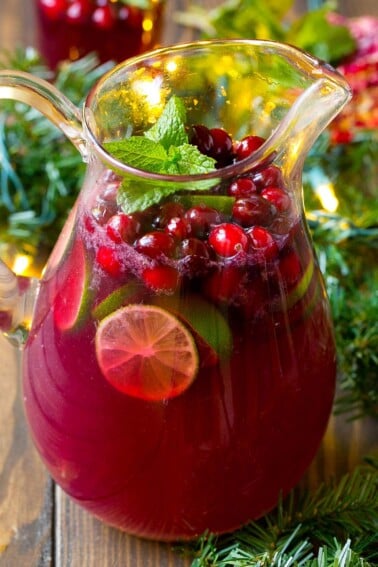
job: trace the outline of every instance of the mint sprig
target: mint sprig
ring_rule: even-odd
[[[145,137],[159,143],[167,149],[168,149],[172,146],[179,146],[188,142],[188,137],[185,126],[186,122],[186,112],[184,104],[182,100],[176,96],[172,96],[166,105],[155,125],[145,132]]]
[[[185,175],[205,174],[215,170],[215,160],[201,153],[197,147],[189,143],[188,135],[186,129],[186,111],[183,101],[176,96],[172,96],[155,124],[141,136],[132,136],[123,140],[104,143],[105,149],[118,160],[135,168],[154,173],[180,176]],[[147,181],[130,179],[126,174],[117,194],[117,201],[123,210],[127,214],[142,210],[161,201],[161,199],[170,195],[182,188],[178,183],[152,183]],[[185,190],[205,190],[214,183],[210,181],[202,181],[185,186]]]

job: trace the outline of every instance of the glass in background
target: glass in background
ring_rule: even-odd
[[[164,5],[165,0],[34,0],[37,19],[37,34],[38,48],[49,66],[54,69],[61,60],[75,60],[91,52],[96,52],[101,62],[112,61],[119,62],[153,48],[158,44],[162,29]]]

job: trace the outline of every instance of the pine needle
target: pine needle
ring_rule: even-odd
[[[378,560],[378,474],[377,461],[373,460],[371,465],[362,465],[352,472],[342,477],[337,483],[323,484],[314,492],[310,491],[300,495],[298,489],[292,492],[285,500],[280,502],[275,511],[256,522],[252,522],[233,534],[218,537],[207,533],[194,545],[192,567],[284,567],[295,566],[302,567],[355,566],[368,567]]]

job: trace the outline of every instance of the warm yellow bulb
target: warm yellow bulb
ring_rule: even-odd
[[[330,183],[322,183],[316,188],[316,192],[319,199],[324,210],[331,213],[336,211],[338,207],[339,203],[335,193],[333,185],[329,182]]]
[[[12,268],[13,272],[18,275],[23,275],[27,272],[29,267],[30,267],[32,260],[33,259],[29,256],[21,254],[17,254],[14,260]]]
[[[170,73],[174,73],[177,70],[178,66],[176,61],[172,60],[170,60],[166,65],[166,71]]]
[[[143,29],[145,32],[149,32],[152,31],[153,27],[153,22],[151,18],[144,18],[142,25]]]

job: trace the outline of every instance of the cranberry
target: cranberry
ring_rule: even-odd
[[[161,265],[150,268],[146,268],[143,272],[142,276],[144,281],[148,287],[156,291],[173,291],[177,288],[180,279],[179,274],[175,268],[168,266],[164,265]]]
[[[233,158],[233,144],[231,136],[222,128],[211,128],[210,132],[213,142],[212,147],[208,153],[213,158],[218,162],[223,165],[224,164],[231,163]]]
[[[266,188],[261,191],[261,196],[266,199],[275,206],[278,211],[283,212],[289,209],[291,203],[289,195],[282,189],[278,187],[271,186]]]
[[[96,259],[99,265],[110,275],[115,277],[119,276],[122,270],[122,266],[115,254],[115,250],[110,247],[104,246],[100,246],[98,250],[96,255]]]
[[[179,251],[179,255],[183,260],[185,266],[189,269],[192,274],[201,273],[207,266],[207,261],[210,257],[209,248],[205,242],[196,238],[191,237],[183,240],[180,245]]]
[[[297,254],[292,250],[291,252],[280,259],[279,264],[279,270],[281,277],[286,283],[288,285],[294,285],[298,280],[300,276],[301,272],[301,266],[300,261]]]
[[[230,185],[227,190],[228,195],[236,197],[248,197],[251,195],[256,193],[256,186],[250,177],[241,177],[236,180],[232,183]]]
[[[213,137],[210,131],[206,126],[202,125],[195,125],[191,127],[191,132],[189,138],[191,144],[197,146],[200,152],[206,155],[210,155],[213,147]]]
[[[279,235],[288,235],[293,225],[293,219],[286,215],[277,215],[270,224],[269,227],[270,232]]]
[[[250,135],[245,137],[241,141],[235,142],[234,147],[234,152],[238,161],[242,160],[249,156],[261,146],[265,142],[264,138],[258,136],[254,136]]]
[[[206,237],[212,225],[218,224],[221,222],[221,218],[220,214],[216,209],[209,207],[205,205],[199,205],[191,208],[187,210],[185,214],[185,218],[189,221],[191,234],[197,237],[202,238]]]
[[[164,230],[174,238],[177,240],[182,240],[188,236],[190,232],[190,226],[188,220],[184,218],[177,217],[173,217],[167,224]]]
[[[66,0],[39,0],[40,5],[43,12],[49,19],[53,20],[57,20],[64,14],[66,7]]]
[[[88,233],[93,233],[95,232],[95,220],[93,216],[89,215],[85,215],[84,220],[84,226]]]
[[[176,247],[175,241],[173,237],[165,232],[153,231],[142,236],[136,241],[135,246],[138,252],[142,253],[151,258],[155,258],[163,254],[171,258],[174,254]]]
[[[262,251],[264,258],[268,261],[273,260],[278,254],[278,246],[270,232],[263,227],[258,226],[254,226],[247,231],[247,232],[251,245],[252,250]]]
[[[87,21],[90,14],[91,8],[89,0],[75,0],[67,7],[66,14],[66,20],[70,23],[81,24]]]
[[[101,29],[105,29],[107,30],[111,29],[114,23],[114,18],[111,7],[108,5],[97,7],[94,11],[92,15],[92,20],[97,27]]]
[[[121,243],[122,241],[131,243],[135,238],[137,233],[138,227],[138,222],[132,215],[128,215],[124,213],[118,213],[110,218],[106,226],[107,234],[113,241],[117,243]]]
[[[209,276],[204,283],[204,291],[207,296],[214,301],[227,301],[236,295],[244,273],[238,268],[234,266],[224,266]]]
[[[264,187],[271,186],[282,187],[284,186],[282,173],[280,169],[273,165],[271,165],[266,167],[260,171],[254,174],[253,179],[256,185],[258,190],[262,190]]]
[[[159,210],[153,222],[155,226],[161,228],[165,228],[166,226],[172,218],[183,217],[185,212],[184,206],[179,203],[169,202],[162,205]]]
[[[231,257],[243,250],[246,251],[248,246],[248,238],[243,229],[238,225],[230,223],[223,223],[213,228],[209,236],[209,243],[218,255],[224,257]]]
[[[119,183],[114,182],[110,181],[105,187],[103,191],[101,193],[99,199],[104,202],[115,202],[116,200],[117,193],[119,188]]]
[[[92,210],[92,215],[96,222],[101,226],[107,223],[110,218],[116,213],[116,203],[100,203]]]
[[[254,195],[248,198],[242,198],[235,201],[232,210],[232,215],[234,219],[244,227],[249,227],[256,224],[265,226],[270,223],[274,215],[274,207],[266,200],[257,195]]]
[[[180,247],[180,257],[193,256],[197,256],[203,258],[209,258],[209,251],[206,243],[196,238],[188,238],[183,240]]]

